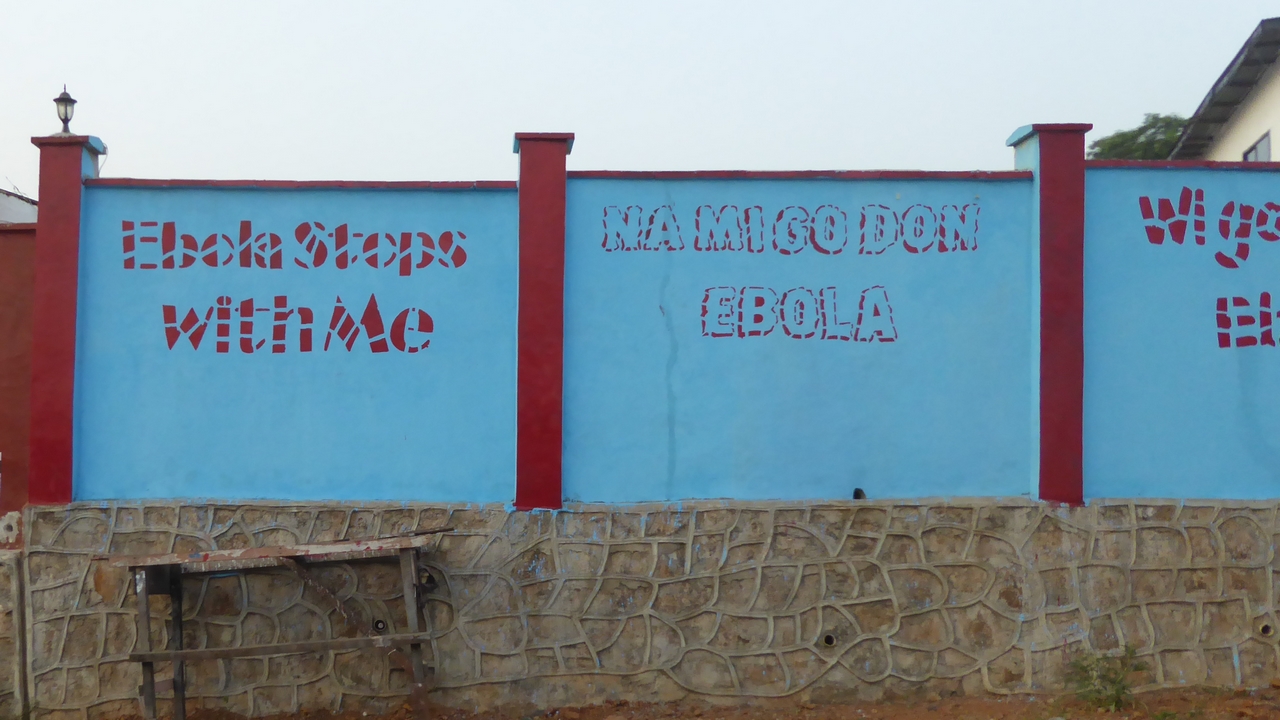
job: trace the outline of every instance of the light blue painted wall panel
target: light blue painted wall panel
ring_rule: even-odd
[[[1032,348],[1035,338],[1030,181],[656,180],[570,179],[568,199],[565,354],[565,496],[574,500],[615,502],[725,497],[748,499],[848,498],[860,486],[872,497],[1024,495],[1032,477],[1036,447],[1033,425]],[[841,321],[856,318],[861,291],[884,286],[898,338],[892,343],[790,338],[778,328],[765,337],[706,337],[701,312],[705,290],[719,286],[772,288],[779,295],[792,287],[837,288]],[[917,203],[931,207],[980,205],[977,251],[908,253],[901,241],[878,255],[858,254],[862,206],[881,205],[901,214]],[[848,244],[840,254],[822,255],[811,246],[788,256],[773,249],[772,224],[781,210],[793,205],[814,213],[823,205],[839,207],[848,217]],[[762,207],[769,247],[762,253],[696,251],[697,207]],[[606,211],[615,230],[627,207],[637,207],[643,223],[661,206],[669,206],[676,220],[661,216],[649,241],[658,244],[664,217],[669,239],[678,225],[683,251],[605,251],[617,237],[606,231]]]
[[[1270,212],[1267,227],[1247,230],[1248,260],[1236,261],[1238,239],[1223,240],[1218,226],[1225,204],[1234,201],[1260,209],[1268,202],[1280,202],[1280,176],[1254,171],[1094,169],[1087,172],[1085,283],[1085,497],[1130,497],[1271,498],[1280,495],[1280,356],[1276,346],[1234,347],[1236,337],[1260,337],[1259,306],[1263,292],[1280,298],[1280,242],[1264,240],[1259,230],[1276,231],[1277,212]],[[1152,244],[1144,228],[1150,223],[1165,230],[1163,222],[1144,220],[1138,198],[1148,196],[1158,216],[1159,198],[1168,198],[1175,214],[1183,187],[1192,190],[1189,224],[1182,244],[1175,243],[1167,229],[1162,244]],[[1244,297],[1250,305],[1231,310],[1231,316],[1252,315],[1255,324],[1227,329],[1234,346],[1219,348],[1216,304],[1218,298]],[[1205,244],[1195,243],[1195,189],[1204,190]],[[1215,259],[1218,252],[1240,267],[1229,269]]]
[[[186,497],[507,502],[513,497],[514,477],[517,274],[517,194],[508,191],[146,189],[90,188],[86,193],[81,259],[75,417],[75,499]],[[254,233],[275,232],[284,241],[282,269],[194,266],[183,269],[124,269],[122,223],[126,221],[175,221],[177,234],[191,233],[201,244],[210,233],[224,233],[237,240],[241,220],[252,220]],[[351,233],[427,232],[437,241],[444,230],[463,231],[466,261],[457,268],[430,266],[401,277],[397,266],[375,269],[363,264],[339,271],[331,237],[325,264],[308,270],[294,265],[296,225],[318,220],[330,231],[345,222]],[[196,350],[183,338],[170,350],[164,330],[162,305],[205,312],[223,295],[268,307],[277,294],[314,311],[313,352],[299,352],[297,318],[289,320],[286,353],[269,353],[271,313],[258,314],[254,335],[267,341],[262,351],[244,355],[238,348],[239,316],[233,312],[230,353],[216,353],[214,322]],[[389,333],[395,316],[408,306],[427,310],[435,323],[429,347],[419,353],[373,353],[363,334],[350,352],[333,342],[329,351],[322,349],[337,296],[359,320],[371,294],[375,295]],[[135,250],[137,265],[159,256],[153,243]]]

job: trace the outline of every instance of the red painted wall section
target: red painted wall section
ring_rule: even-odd
[[[1033,125],[1039,144],[1038,184],[1041,285],[1040,426],[1041,443],[1039,485],[1040,500],[1078,505],[1083,503],[1084,283],[1085,133],[1093,127],[1088,124]]]
[[[28,499],[29,423],[31,361],[32,297],[34,278],[35,224],[0,225],[0,336],[5,339],[0,345],[0,464],[0,514],[22,509]]]
[[[520,154],[519,187],[519,270],[516,509],[559,509],[562,504],[562,461],[564,282],[566,187],[566,161],[575,136],[567,133],[517,133],[514,151]]]
[[[78,261],[83,179],[96,174],[97,156],[106,152],[100,141],[89,136],[57,135],[31,139],[40,149],[39,209],[34,260],[33,320],[30,401],[30,438],[29,501],[33,504],[62,504],[72,501],[72,443]]]

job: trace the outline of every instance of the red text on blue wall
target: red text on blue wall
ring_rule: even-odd
[[[703,336],[715,338],[742,338],[765,337],[780,329],[780,334],[793,339],[816,339],[870,342],[893,342],[898,338],[887,293],[883,286],[873,286],[862,291],[856,311],[847,308],[848,316],[842,315],[835,286],[815,290],[804,287],[795,287],[780,293],[771,288],[722,286],[709,288],[704,293],[701,310]]]
[[[291,306],[287,296],[279,295],[264,303],[249,297],[238,301],[226,295],[218,297],[208,309],[183,308],[173,305],[162,305],[165,342],[170,350],[180,347],[184,339],[193,351],[210,347],[204,339],[212,322],[214,330],[213,348],[215,353],[231,353],[233,346],[243,354],[297,352],[308,353],[315,350],[314,333],[315,312],[309,307]],[[415,353],[429,348],[435,322],[425,310],[413,307],[400,310],[391,317],[389,329],[375,295],[371,294],[358,319],[339,296],[335,300],[321,347],[322,351],[341,350],[352,351],[362,339],[372,353],[400,352]]]
[[[1250,258],[1251,242],[1256,239],[1268,243],[1280,242],[1280,203],[1268,201],[1253,204],[1236,200],[1226,200],[1219,211],[1216,230],[1222,244],[1214,241],[1214,260],[1225,269],[1237,269]],[[1142,196],[1138,198],[1140,215],[1145,222],[1146,237],[1151,244],[1163,245],[1166,239],[1177,245],[1182,245],[1188,238],[1188,229],[1195,245],[1206,246],[1207,227],[1205,190],[1198,188],[1183,187],[1176,198]]]
[[[762,253],[770,249],[782,255],[794,255],[810,247],[816,254],[840,255],[849,244],[849,214],[838,206],[825,204],[811,211],[803,206],[787,206],[773,213],[759,206],[701,205],[693,213],[693,250],[703,252],[735,252]],[[878,255],[898,245],[910,254],[933,252],[941,253],[978,250],[978,204],[932,206],[917,204],[898,210],[884,205],[871,204],[862,206],[855,216],[858,233],[857,254]],[[662,205],[648,210],[638,205],[603,207],[604,251],[684,251],[689,224],[683,229],[674,205]]]
[[[434,235],[420,231],[379,232],[353,231],[346,222],[327,230],[326,224],[314,221],[299,223],[292,232],[294,242],[286,243],[276,232],[255,230],[251,220],[241,220],[236,235],[216,232],[193,234],[179,232],[176,222],[123,220],[121,224],[122,234],[123,268],[129,270],[178,270],[202,266],[211,268],[228,267],[281,270],[287,267],[310,269],[331,265],[341,270],[360,267],[393,270],[403,277],[430,267],[458,268],[466,262],[467,254],[461,243],[467,238],[461,231],[447,230]]]

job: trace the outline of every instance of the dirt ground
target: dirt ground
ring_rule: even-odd
[[[1093,709],[1071,697],[1052,698],[1025,696],[1002,698],[949,698],[940,700],[816,705],[786,701],[766,701],[745,705],[716,706],[693,702],[665,703],[618,703],[523,713],[510,709],[475,714],[461,711],[435,710],[417,714],[407,704],[384,717],[357,713],[313,713],[273,716],[272,720],[500,720],[664,720],[671,717],[701,720],[1036,720],[1096,718],[1110,720],[1280,720],[1280,689],[1242,690],[1199,688],[1195,689],[1156,691],[1139,695],[1135,707],[1114,713]],[[189,720],[239,720],[238,716],[220,711],[196,711],[188,715]]]

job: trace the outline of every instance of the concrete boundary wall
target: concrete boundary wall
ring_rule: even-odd
[[[104,553],[147,553],[376,537],[447,524],[456,529],[428,549],[427,560],[441,584],[426,600],[436,702],[459,707],[577,705],[611,699],[735,698],[793,696],[816,702],[908,694],[1053,692],[1062,688],[1061,670],[1073,653],[1135,645],[1150,663],[1143,688],[1196,683],[1259,686],[1277,676],[1275,535],[1278,503],[1106,501],[1080,508],[988,499],[968,501],[854,502],[814,505],[707,501],[676,506],[580,506],[557,512],[511,512],[500,506],[105,503],[27,509],[24,572],[28,687],[36,717],[85,720],[136,713],[140,668],[124,660],[136,641],[134,603],[127,574],[96,557]],[[257,715],[308,709],[387,710],[404,701],[408,680],[383,651],[353,651],[192,663],[187,671],[190,703]],[[335,610],[288,572],[259,571],[190,580],[186,587],[187,647],[212,647],[337,636],[347,631]],[[360,619],[386,619],[389,632],[400,631],[404,615],[395,565],[333,565],[315,573]],[[166,601],[155,603],[154,640],[162,643]]]

